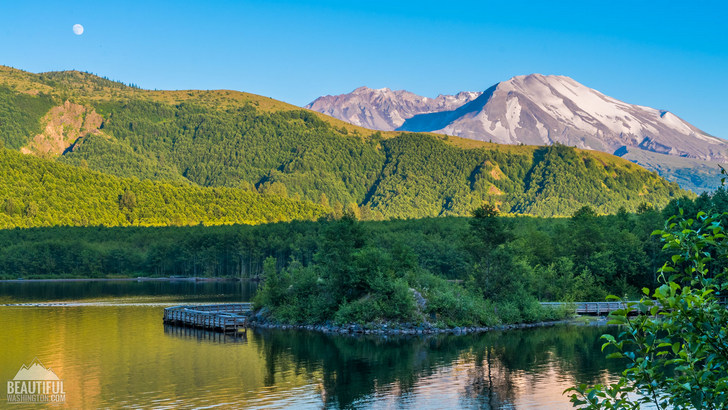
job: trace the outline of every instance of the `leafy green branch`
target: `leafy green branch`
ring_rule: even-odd
[[[667,220],[664,230],[655,231],[652,235],[659,235],[664,243],[663,249],[672,256],[660,269],[659,286],[652,293],[648,288],[643,289],[644,296],[639,303],[630,303],[626,308],[612,313],[610,323],[626,327],[617,338],[607,334],[601,350],[615,350],[607,357],[627,359],[627,366],[619,380],[611,385],[578,386],[565,390],[571,393],[572,405],[590,409],[635,409],[648,404],[658,409],[670,408],[721,409],[728,407],[728,311],[721,301],[727,288],[725,261],[728,251],[728,244],[721,221],[722,215],[699,212],[695,219],[687,218],[681,213]],[[629,317],[636,312],[639,316]]]

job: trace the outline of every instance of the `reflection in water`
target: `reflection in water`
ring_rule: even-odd
[[[224,333],[194,328],[164,324],[164,333],[169,336],[178,337],[182,339],[195,340],[199,342],[230,343],[247,343],[247,334],[242,332],[238,333]]]
[[[610,329],[580,326],[561,326],[460,336],[440,335],[425,338],[409,337],[386,338],[327,335],[313,332],[248,330],[246,339],[190,329],[162,326],[162,306],[89,306],[70,307],[0,306],[0,383],[11,380],[22,364],[28,364],[36,357],[64,380],[69,408],[121,407],[166,408],[232,407],[239,408],[484,408],[570,408],[569,400],[560,393],[572,384],[604,382],[618,374],[619,362],[605,360],[600,350],[599,336]],[[210,287],[207,301],[219,300],[218,288]],[[188,295],[179,297],[169,296],[163,300],[174,303],[187,300]],[[158,300],[159,296],[132,296],[143,301]],[[204,299],[204,292],[193,297]],[[36,295],[32,300],[44,300]]]
[[[461,336],[439,335],[426,338],[405,337],[390,339],[366,337],[333,336],[307,332],[269,331],[254,333],[262,339],[258,346],[265,358],[266,368],[265,385],[276,385],[276,375],[285,373],[292,366],[313,378],[320,373],[322,402],[328,407],[352,408],[385,403],[406,407],[448,407],[444,401],[452,401],[455,407],[501,408],[516,406],[542,407],[551,403],[557,408],[568,404],[568,400],[560,393],[576,381],[589,383],[604,382],[606,367],[617,372],[617,363],[606,363],[600,351],[599,335],[612,329],[575,326],[557,326],[544,328]],[[428,397],[437,398],[440,402],[428,402]]]

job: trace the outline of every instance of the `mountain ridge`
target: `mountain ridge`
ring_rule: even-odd
[[[390,131],[395,130],[404,123],[405,119],[420,113],[445,111],[456,108],[477,98],[482,93],[476,92],[460,92],[454,95],[445,95],[441,94],[434,98],[422,97],[405,90],[391,90],[387,88],[373,89],[366,87],[358,87],[349,94],[337,95],[329,95],[318,98],[303,108],[323,113],[363,127],[383,131]],[[376,104],[381,108],[376,111],[367,111],[364,107]]]
[[[225,188],[264,193],[317,203],[339,216],[346,208],[365,219],[466,215],[485,201],[495,204],[505,213],[517,212],[543,216],[570,215],[584,205],[590,205],[599,213],[614,213],[621,207],[634,212],[643,202],[659,206],[688,193],[630,162],[605,154],[561,146],[545,147],[504,145],[435,134],[375,131],[351,125],[325,115],[264,97],[229,91],[150,91],[116,83],[87,73],[65,72],[38,75],[22,72],[4,73],[0,67],[0,122],[11,125],[0,129],[0,141],[13,150],[48,142],[48,138],[37,138],[52,120],[55,134],[41,135],[65,144],[46,156],[42,149],[25,151],[49,160],[124,178],[134,178],[216,189]],[[19,207],[30,205],[25,193],[13,193],[12,216],[19,219]],[[97,128],[84,126],[81,116],[90,114],[101,121]],[[63,115],[47,115],[56,107],[68,107]],[[480,96],[466,95],[473,105]]]

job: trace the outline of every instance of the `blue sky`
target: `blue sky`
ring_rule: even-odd
[[[3,2],[0,6],[0,63],[33,72],[76,69],[153,89],[234,89],[268,96],[301,106],[321,95],[346,93],[361,85],[409,90],[430,97],[443,93],[481,90],[513,76],[532,73],[567,75],[588,86],[626,102],[667,109],[713,135],[728,139],[728,23],[728,4],[722,2],[620,1],[598,2],[510,2],[384,1],[246,1],[104,2],[64,1]],[[76,22],[86,27],[83,36],[74,35],[71,28]]]

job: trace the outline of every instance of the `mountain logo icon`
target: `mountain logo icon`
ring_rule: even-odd
[[[17,381],[21,380],[24,381],[36,380],[51,381],[61,380],[51,369],[47,368],[36,358],[32,361],[30,366],[22,365],[21,367],[13,379]]]
[[[7,402],[12,403],[28,402],[35,403],[54,403],[65,402],[65,394],[64,383],[52,369],[45,367],[36,357],[29,365],[23,364],[12,380],[7,381]]]

